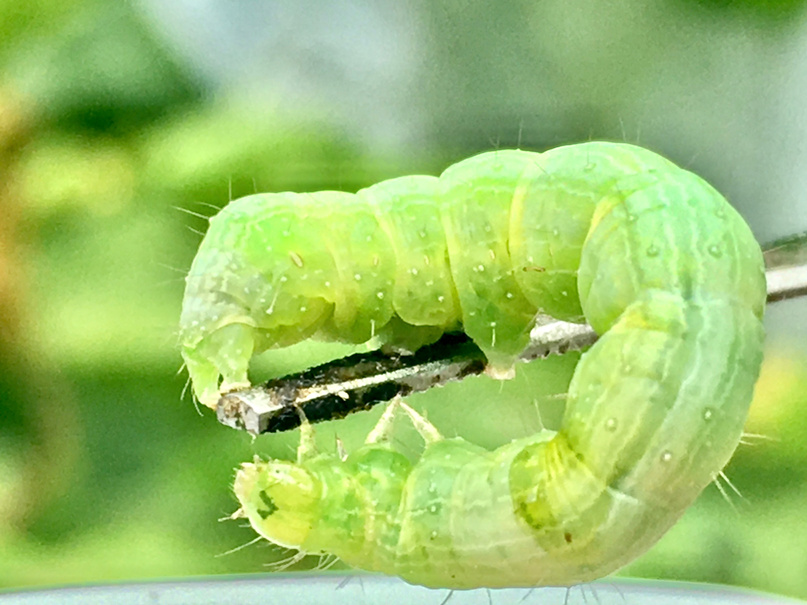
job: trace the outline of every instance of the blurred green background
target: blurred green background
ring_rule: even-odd
[[[223,0],[31,0],[0,0],[0,589],[258,571],[287,554],[261,543],[226,554],[255,536],[238,522],[216,522],[237,508],[229,487],[235,466],[255,453],[292,456],[297,435],[265,436],[255,440],[219,425],[210,412],[198,414],[184,390],[175,336],[185,275],[207,222],[180,210],[208,216],[231,199],[258,191],[336,189],[351,191],[387,177],[420,172],[433,173],[480,150],[509,146],[540,150],[565,143],[600,138],[641,143],[703,175],[733,200],[762,242],[807,229],[807,14],[804,0],[668,0],[460,2],[259,2]],[[765,436],[740,447],[726,473],[744,495],[730,494],[733,507],[711,486],[666,538],[622,574],[727,583],[807,598],[807,301],[801,299],[770,308],[765,366],[747,430]],[[552,359],[523,368],[516,381],[502,385],[480,377],[412,399],[440,429],[492,447],[538,426],[537,403],[545,419],[555,417],[575,359]],[[254,377],[276,375],[343,353],[344,349],[306,344],[264,361]],[[381,410],[320,426],[322,447],[333,447],[335,433],[350,447],[361,442]],[[418,443],[403,433],[404,448]]]

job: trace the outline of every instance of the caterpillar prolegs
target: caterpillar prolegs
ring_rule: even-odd
[[[428,443],[422,457],[413,465],[390,446],[382,423],[367,444],[343,460],[338,454],[312,454],[304,429],[298,462],[245,463],[236,478],[236,494],[253,527],[270,541],[311,553],[333,553],[355,567],[399,575],[410,582],[443,587],[566,585],[605,576],[645,551],[670,527],[727,462],[738,442],[761,362],[765,281],[761,252],[747,225],[719,193],[697,176],[642,148],[625,144],[586,143],[538,153],[510,150],[484,153],[449,167],[440,177],[412,176],[382,182],[352,195],[338,192],[261,194],[234,201],[213,219],[188,276],[181,322],[182,350],[198,399],[213,406],[221,391],[247,383],[247,368],[253,353],[313,337],[361,343],[374,337],[392,347],[413,350],[450,330],[463,329],[486,354],[492,374],[508,374],[524,345],[537,312],[568,321],[588,321],[601,338],[579,361],[570,385],[563,421],[558,432],[543,431],[490,452],[459,439],[445,439],[410,413]]]

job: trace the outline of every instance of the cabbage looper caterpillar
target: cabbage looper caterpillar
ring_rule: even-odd
[[[312,451],[310,426],[304,425],[297,463],[274,460],[244,464],[235,482],[242,513],[267,540],[308,553],[333,553],[355,567],[398,575],[411,582],[437,587],[569,585],[605,576],[644,552],[670,527],[727,462],[738,442],[761,362],[765,282],[761,252],[746,224],[720,194],[697,176],[644,149],[626,144],[589,143],[557,148],[542,154],[512,150],[484,153],[449,167],[440,177],[412,176],[382,182],[352,195],[338,192],[261,194],[234,201],[212,220],[188,277],[181,321],[182,351],[199,400],[214,406],[221,391],[247,383],[247,367],[253,353],[313,337],[360,343],[374,337],[396,348],[414,350],[459,327],[485,352],[490,374],[507,376],[524,345],[537,312],[573,322],[588,321],[601,338],[580,360],[571,383],[562,427],[513,442],[490,453],[461,439],[443,439],[431,425],[400,403],[391,406],[364,446],[346,457]],[[392,415],[403,406],[428,445],[415,465],[393,449],[388,439]]]

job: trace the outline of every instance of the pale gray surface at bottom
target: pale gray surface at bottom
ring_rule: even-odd
[[[379,576],[328,574],[313,575],[299,573],[191,579],[173,582],[151,582],[69,587],[0,593],[0,605],[248,605],[299,604],[314,605],[409,604],[440,605],[446,602],[451,605],[646,605],[806,605],[802,601],[724,586],[661,581],[614,579],[568,588],[507,589],[456,591],[449,597],[449,589],[433,590],[407,584],[401,580]]]

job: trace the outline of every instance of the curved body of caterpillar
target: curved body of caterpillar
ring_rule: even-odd
[[[761,361],[765,283],[761,252],[748,227],[723,197],[700,178],[639,147],[621,144],[593,143],[558,148],[541,154],[518,151],[489,152],[455,164],[438,177],[407,177],[381,183],[355,194],[265,194],[237,200],[213,220],[189,276],[182,318],[183,353],[200,400],[209,403],[217,399],[219,374],[227,384],[246,382],[246,367],[252,352],[315,335],[357,342],[377,335],[395,346],[414,348],[459,325],[481,347],[495,370],[507,371],[524,345],[536,311],[564,320],[587,320],[602,338],[581,358],[571,383],[563,422],[558,433],[545,431],[489,453],[459,439],[430,439],[422,458],[413,465],[377,438],[343,461],[337,455],[309,455],[302,445],[299,463],[273,461],[244,466],[235,485],[242,509],[257,531],[273,542],[313,553],[332,552],[354,566],[399,575],[413,583],[449,587],[575,584],[606,575],[641,554],[667,530],[728,461],[739,440]]]

